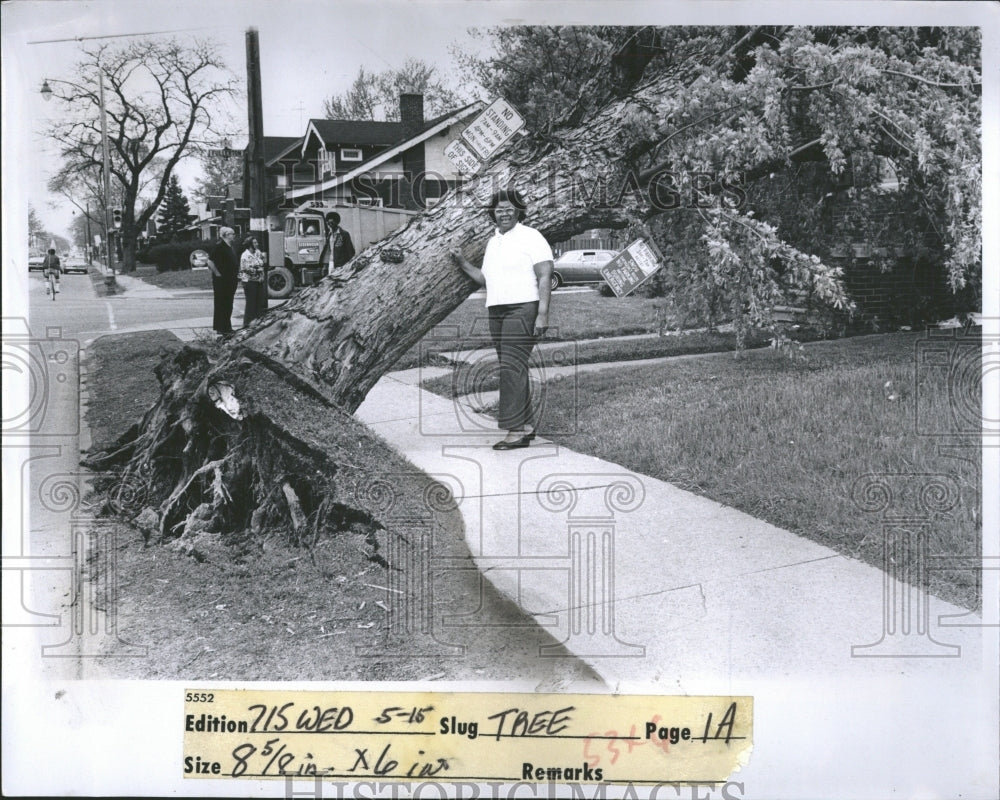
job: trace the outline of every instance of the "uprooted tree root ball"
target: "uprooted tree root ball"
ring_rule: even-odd
[[[367,559],[388,566],[384,560],[385,526],[379,515],[392,510],[394,492],[402,491],[407,477],[394,474],[387,480],[384,466],[390,451],[374,452],[378,447],[354,418],[249,351],[235,349],[213,364],[207,351],[188,346],[161,361],[155,371],[162,392],[159,400],[114,445],[83,460],[84,466],[103,473],[96,487],[103,498],[105,509],[137,524],[147,543],[173,543],[199,557],[206,541],[249,548],[265,537],[280,534],[293,546],[311,546],[324,536],[347,532],[363,538]],[[414,470],[414,487],[422,480]]]

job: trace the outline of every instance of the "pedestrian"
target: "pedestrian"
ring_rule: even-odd
[[[240,263],[238,276],[243,285],[245,304],[243,326],[248,327],[252,321],[265,313],[267,309],[264,282],[264,252],[260,250],[257,238],[251,235],[244,240]]]
[[[355,254],[355,249],[350,236],[348,232],[340,227],[341,216],[336,212],[329,212],[325,217],[327,230],[326,235],[326,244],[321,255],[321,263],[327,264],[326,275],[330,274],[334,268],[339,267],[351,260]]]
[[[57,294],[61,291],[60,286],[61,264],[60,260],[54,248],[49,248],[43,262],[43,276],[47,279],[52,272],[54,279],[54,290]],[[46,294],[49,294],[49,285],[46,280]]]
[[[214,309],[213,316],[213,329],[222,336],[227,338],[234,333],[231,321],[235,293],[238,285],[239,260],[233,246],[236,235],[231,227],[222,227],[219,232],[220,240],[210,249],[208,265],[212,273]]]
[[[540,232],[521,223],[527,212],[526,202],[517,190],[503,189],[493,195],[487,210],[497,229],[487,244],[481,269],[469,262],[458,248],[452,248],[450,254],[454,262],[477,284],[485,287],[491,337],[499,359],[500,387],[498,426],[507,431],[506,437],[492,446],[494,450],[506,450],[527,447],[535,436],[536,425],[531,406],[528,363],[534,343],[545,334],[548,327],[551,276],[553,268],[552,249]]]

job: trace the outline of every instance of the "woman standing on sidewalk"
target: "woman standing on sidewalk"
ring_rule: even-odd
[[[257,318],[266,312],[266,290],[263,283],[264,277],[264,255],[260,248],[256,237],[251,235],[244,240],[238,276],[243,285],[245,300],[245,305],[243,325],[247,327]]]
[[[453,261],[477,284],[486,288],[490,332],[500,364],[500,386],[499,427],[508,431],[506,438],[492,446],[496,451],[527,447],[535,436],[535,422],[532,417],[528,363],[534,344],[547,331],[553,256],[551,248],[541,233],[520,223],[526,217],[526,203],[516,190],[504,189],[494,193],[487,211],[496,225],[496,232],[487,244],[481,269],[471,264],[457,247],[449,251]]]

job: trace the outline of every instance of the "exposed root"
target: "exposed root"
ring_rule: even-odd
[[[353,426],[358,424],[346,413],[271,370],[266,363],[231,353],[213,366],[204,352],[187,346],[156,367],[162,395],[142,421],[105,452],[90,456],[84,464],[117,472],[109,488],[115,501],[106,503],[112,512],[132,518],[147,541],[170,542],[191,555],[213,551],[222,545],[258,548],[269,536],[283,536],[290,545],[311,548],[323,537],[347,534],[357,537],[368,560],[386,566],[379,537],[386,534],[377,512],[357,490],[378,479],[377,467],[360,468]]]
[[[300,502],[292,486],[287,481],[282,483],[282,489],[289,507],[293,527],[296,538],[305,527],[307,521]]]
[[[216,501],[227,500],[229,496],[222,483],[221,467],[225,460],[219,459],[208,463],[197,469],[183,485],[177,487],[163,504],[160,515],[160,539],[166,538],[166,531],[167,521],[176,504],[183,498],[196,479],[209,472],[215,472],[213,486]]]

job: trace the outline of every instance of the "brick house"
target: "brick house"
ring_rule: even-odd
[[[422,94],[400,94],[400,122],[387,122],[310,119],[302,138],[281,140],[287,137],[265,137],[268,209],[270,213],[294,207],[313,199],[350,204],[419,210],[430,206],[458,181],[459,173],[444,155],[444,150],[484,106],[477,102],[424,121]]]

